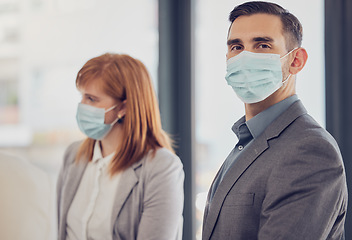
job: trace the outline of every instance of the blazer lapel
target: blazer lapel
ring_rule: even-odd
[[[217,189],[210,206],[207,205],[205,211],[205,216],[203,226],[203,239],[209,239],[212,233],[225,198],[232,187],[236,183],[238,179],[255,160],[269,147],[268,142],[269,140],[278,136],[289,125],[300,116],[306,114],[307,112],[300,100],[299,100],[294,103],[280,116],[272,123],[267,128],[262,134],[251,143],[239,157],[233,167],[227,173]]]
[[[77,166],[73,161],[69,167],[67,175],[68,177],[65,181],[63,188],[62,204],[60,216],[60,228],[62,231],[66,231],[66,226],[67,214],[70,206],[77,191],[80,182],[84,172],[88,163],[88,162],[84,161],[86,162],[81,161]],[[65,236],[65,234],[61,234],[61,236]]]
[[[218,187],[212,200],[211,204],[208,209],[208,203],[206,209],[206,216],[204,226],[203,239],[209,239],[214,228],[224,200],[225,200],[227,194],[238,179],[247,168],[255,161],[258,156],[268,148],[268,145],[266,139],[259,139],[253,142],[252,143],[246,151],[246,152],[239,157],[236,162],[236,167],[232,167],[225,176],[223,180]]]
[[[138,167],[142,165],[142,161],[139,161],[121,173],[122,174],[120,178],[119,186],[116,194],[112,212],[111,227],[111,229],[114,229],[114,225],[119,214],[123,206],[126,201],[132,190],[136,185],[139,181],[139,179],[136,174],[136,172],[135,172]]]

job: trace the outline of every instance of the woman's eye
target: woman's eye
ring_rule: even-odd
[[[96,98],[93,97],[88,95],[84,95],[86,96],[83,98],[87,99],[85,100],[92,103],[96,102]]]

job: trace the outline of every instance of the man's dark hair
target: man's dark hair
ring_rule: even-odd
[[[303,28],[299,20],[292,14],[287,10],[283,8],[279,5],[274,3],[259,1],[254,1],[250,2],[247,2],[243,4],[236,6],[231,12],[229,18],[231,25],[239,16],[247,16],[259,13],[263,13],[273,15],[280,17],[283,27],[283,33],[286,40],[286,46],[287,50],[290,50],[297,46],[300,47],[302,43]]]

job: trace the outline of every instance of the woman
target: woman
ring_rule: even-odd
[[[76,118],[79,128],[88,138],[83,141],[71,144],[66,151],[63,164],[58,181],[58,208],[59,240],[86,239],[112,240],[123,239],[129,240],[134,239],[181,239],[183,202],[183,186],[184,174],[181,161],[173,152],[170,139],[161,127],[159,108],[149,75],[144,65],[139,61],[127,55],[112,54],[108,53],[88,61],[77,74],[76,85],[82,96],[82,100],[78,106]]]

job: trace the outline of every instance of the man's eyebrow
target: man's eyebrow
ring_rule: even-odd
[[[251,41],[256,42],[273,42],[275,41],[271,38],[269,37],[256,37]]]
[[[251,40],[254,42],[274,42],[274,39],[270,37],[255,37]],[[229,46],[234,44],[238,44],[242,43],[242,40],[238,38],[234,39],[230,39],[227,41],[227,45]]]
[[[242,43],[243,42],[239,39],[237,38],[235,39],[230,39],[227,41],[227,45],[230,46],[230,45]]]

